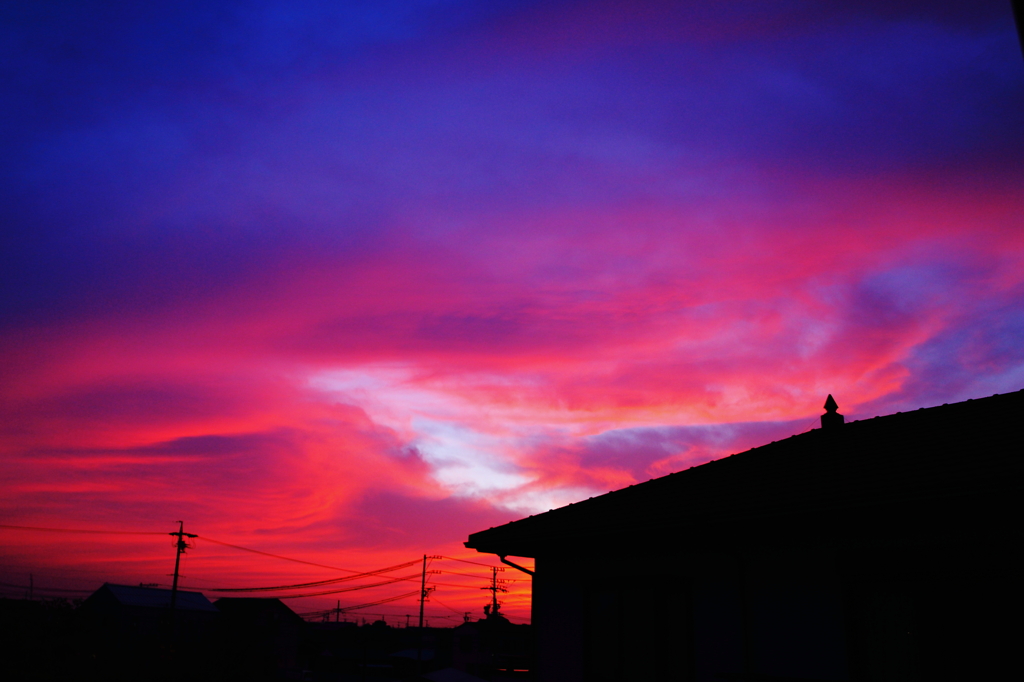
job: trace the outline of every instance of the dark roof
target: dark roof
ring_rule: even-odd
[[[610,543],[644,545],[667,542],[684,545],[748,542],[805,542],[817,536],[834,539],[844,534],[878,538],[879,534],[918,533],[931,526],[937,533],[953,532],[958,525],[967,534],[981,530],[963,527],[984,516],[987,528],[1012,526],[1021,515],[1021,502],[1024,498],[1024,449],[1022,445],[1024,390],[1014,393],[852,422],[832,428],[818,429],[601,496],[470,535],[466,546],[482,552],[529,557],[576,548],[608,548]]]
[[[105,583],[89,599],[93,599],[102,596],[112,599],[118,603],[125,606],[153,608],[169,608],[170,604],[171,590]],[[177,610],[217,612],[213,604],[202,594],[197,592],[178,590],[175,605]]]
[[[454,668],[449,667],[440,670],[424,674],[420,679],[428,680],[430,682],[484,682],[483,678],[478,677]]]
[[[273,616],[299,622],[304,622],[293,610],[277,598],[228,597],[218,599],[214,605],[220,612],[233,617],[256,618],[262,616]]]

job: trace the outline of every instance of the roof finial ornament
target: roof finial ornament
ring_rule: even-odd
[[[844,424],[844,415],[837,413],[838,405],[830,393],[824,405],[826,413],[821,416],[821,424],[822,428],[831,428],[840,426]]]

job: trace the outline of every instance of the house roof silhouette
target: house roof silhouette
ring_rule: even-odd
[[[865,541],[912,532],[984,534],[984,528],[964,528],[965,519],[1016,517],[1024,497],[1024,456],[1021,446],[1024,400],[1023,391],[846,423],[822,422],[827,426],[656,479],[470,535],[465,545],[480,552],[527,557],[573,548],[591,548],[671,542],[703,547],[743,544],[800,545],[854,536]]]
[[[300,624],[304,622],[294,611],[278,598],[255,597],[228,597],[218,599],[213,605],[221,612],[234,617],[244,618],[253,623],[261,620],[281,620]]]
[[[170,609],[171,590],[106,583],[89,597],[90,602],[100,600],[119,604],[125,606],[164,609]],[[214,613],[218,612],[217,608],[201,593],[192,591],[178,590],[176,601],[176,609],[182,611],[202,611]]]

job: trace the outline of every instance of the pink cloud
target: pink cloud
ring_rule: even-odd
[[[0,519],[12,524],[166,530],[178,518],[207,536],[352,569],[370,569],[427,553],[456,554],[466,533],[528,513],[657,476],[812,427],[828,392],[850,418],[1019,388],[1024,378],[1024,239],[1019,164],[1019,53],[993,12],[970,17],[929,4],[764,9],[758,4],[605,3],[540,5],[380,28],[362,57],[331,43],[321,54],[288,34],[278,55],[261,40],[240,43],[268,62],[246,71],[247,51],[159,60],[162,69],[141,76],[128,52],[68,81],[59,112],[88,112],[65,121],[34,88],[72,76],[45,70],[20,86],[40,123],[25,132],[4,213],[14,226],[0,284],[9,292],[0,326]],[[76,575],[151,582],[167,577],[168,542],[100,536],[87,541],[4,532],[6,571],[53,570],[71,585]],[[316,571],[202,542],[189,557],[192,585],[321,577]],[[73,44],[78,33],[57,28],[24,46]],[[127,19],[111,28],[109,50],[138,28]],[[476,604],[480,591],[452,587],[452,605]],[[194,86],[179,64],[202,64],[206,80]],[[123,81],[94,83],[97,73],[119,74]],[[1017,71],[1001,65],[1009,44]]]

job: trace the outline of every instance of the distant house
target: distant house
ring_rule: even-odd
[[[532,667],[533,629],[531,625],[512,623],[499,612],[488,611],[485,618],[474,621],[468,621],[454,628],[452,651],[453,667],[483,679],[511,679],[515,677],[514,673],[531,671]]]
[[[223,616],[223,628],[226,654],[243,663],[245,667],[260,671],[274,670],[281,671],[300,669],[300,647],[305,634],[306,623],[293,611],[278,598],[220,598],[214,604]]]
[[[219,614],[217,608],[199,592],[178,590],[174,613],[170,611],[171,590],[106,583],[84,601],[79,610],[80,616],[87,624],[96,644],[106,649],[116,648],[136,650],[140,647],[160,647],[173,640],[180,646],[209,641],[214,634]]]
[[[831,398],[819,429],[654,480],[471,535],[466,546],[503,557],[534,557],[533,622],[537,632],[537,680],[543,682],[634,680],[882,680],[984,679],[996,669],[1017,670],[1021,607],[1019,548],[1024,537],[1024,391],[844,424]]]
[[[451,646],[453,629],[447,628],[390,627],[383,619],[361,625],[351,622],[308,622],[309,642],[316,657],[311,661],[315,679],[334,680],[399,680],[416,679],[418,674],[435,671],[451,665]]]

